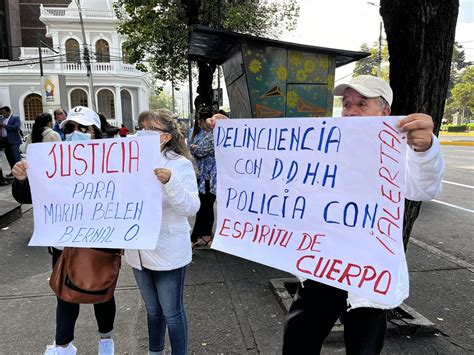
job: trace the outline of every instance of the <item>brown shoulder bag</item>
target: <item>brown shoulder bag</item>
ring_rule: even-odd
[[[101,249],[66,247],[59,257],[53,269],[49,283],[52,289],[59,299],[72,303],[93,304],[106,302],[112,298],[118,278],[121,264],[121,259],[122,251],[114,251]]]

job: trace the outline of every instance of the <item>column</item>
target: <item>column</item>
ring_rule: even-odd
[[[121,86],[117,85],[115,87],[115,114],[117,126],[120,127],[123,122],[122,111],[121,92]]]

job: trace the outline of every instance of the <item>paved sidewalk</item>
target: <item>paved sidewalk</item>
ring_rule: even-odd
[[[187,272],[185,292],[185,300],[189,325],[189,351],[194,354],[216,353],[253,354],[277,354],[281,352],[282,329],[285,315],[269,286],[269,279],[291,276],[283,272],[222,253],[211,250],[197,250]],[[46,283],[50,273],[50,258],[45,248],[27,247],[32,228],[32,212],[28,211],[21,219],[12,223],[8,229],[0,231],[2,257],[0,261],[0,354],[40,354],[53,338],[55,298]],[[394,336],[387,338],[384,354],[466,354],[474,348],[470,320],[464,316],[471,313],[470,300],[466,302],[466,295],[472,294],[472,274],[416,245],[412,245],[408,255],[409,263],[412,270],[412,295],[408,303],[440,326],[440,321],[433,319],[444,308],[451,307],[450,316],[444,316],[442,331],[433,335]],[[117,313],[114,338],[117,354],[147,354],[147,334],[145,309],[129,267],[124,265],[116,293],[117,303]],[[96,327],[91,306],[85,305],[77,322],[75,344],[82,354],[96,354]],[[323,350],[324,354],[343,353],[343,343],[329,343]]]

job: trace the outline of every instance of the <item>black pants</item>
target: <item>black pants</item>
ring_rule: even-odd
[[[370,308],[356,308],[347,312],[347,292],[315,281],[308,280],[304,282],[304,287],[299,286],[294,300],[290,308],[284,328],[283,353],[288,355],[299,354],[319,354],[324,341],[330,332],[336,321],[340,316],[344,326],[344,338],[347,355],[358,354],[380,354],[384,343],[386,328],[386,312],[380,309]]]
[[[55,341],[57,345],[65,345],[74,340],[74,334],[75,324],[79,314],[80,306],[79,304],[67,302],[57,298],[56,317],[56,332]],[[114,296],[112,299],[106,302],[93,305],[99,333],[105,335],[112,332],[113,328],[116,310],[116,306]],[[54,248],[52,248],[53,252],[53,268],[62,251]]]
[[[210,184],[207,179],[205,182],[205,194],[199,193],[200,203],[200,208],[197,213],[193,231],[191,235],[191,241],[196,242],[200,237],[205,236],[212,236],[212,229],[214,221],[214,203],[216,199],[216,195],[210,192]]]

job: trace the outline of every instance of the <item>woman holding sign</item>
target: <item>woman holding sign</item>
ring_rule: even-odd
[[[192,255],[189,232],[190,228],[187,218],[195,215],[200,205],[194,170],[190,161],[184,138],[179,131],[171,112],[167,110],[141,112],[138,122],[141,129],[137,135],[156,135],[160,140],[162,155],[162,167],[153,170],[158,182],[162,187],[162,219],[157,246],[155,250],[125,250],[125,261],[132,266],[135,277],[146,307],[147,313],[149,344],[149,354],[161,354],[164,348],[165,332],[167,327],[173,355],[187,354],[187,321],[183,301],[184,280],[186,267],[191,261]]]
[[[75,324],[79,314],[80,306],[78,303],[73,303],[57,298],[56,317],[56,333],[54,345],[48,345],[45,354],[76,354],[77,350],[73,344]],[[100,121],[98,115],[87,107],[75,107],[68,113],[67,118],[61,124],[61,128],[65,129],[67,140],[88,140],[101,138],[100,128]],[[109,301],[94,304],[94,311],[97,322],[100,339],[98,353],[102,355],[114,354],[114,344],[111,336],[113,329],[116,310],[115,300],[113,296]],[[22,160],[13,166],[12,173],[15,179],[12,185],[12,193],[14,198],[20,203],[32,204],[32,199],[27,174],[27,169],[28,165],[26,160]],[[63,251],[61,247],[52,247],[53,268]],[[35,131],[33,128],[33,143],[37,142]],[[110,252],[116,252],[112,249],[109,249]]]

